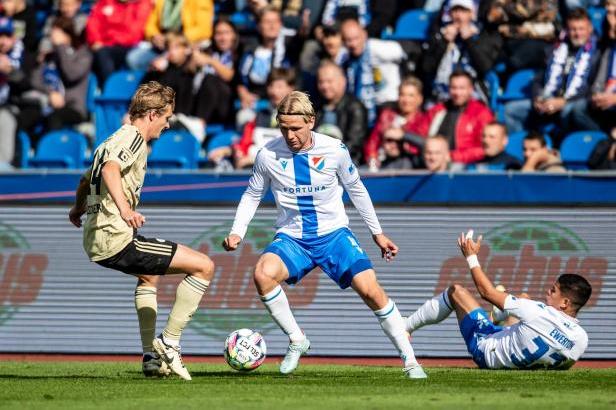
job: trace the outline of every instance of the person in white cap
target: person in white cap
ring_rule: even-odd
[[[462,70],[467,72],[476,80],[481,80],[493,66],[497,59],[502,45],[502,40],[498,33],[483,27],[478,20],[473,0],[452,0],[448,3],[450,20],[432,35],[422,61],[422,69],[430,78],[432,85],[432,98],[438,101],[445,101],[448,97],[448,85],[450,75],[455,71]],[[476,81],[475,96],[487,103],[488,89],[481,81]]]

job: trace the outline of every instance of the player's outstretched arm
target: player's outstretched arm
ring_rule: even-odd
[[[73,206],[69,212],[69,219],[72,224],[77,227],[81,227],[82,225],[81,216],[86,212],[87,200],[87,195],[89,187],[89,178],[86,177],[88,173],[81,177],[77,190],[76,188],[75,202]]]
[[[382,258],[383,258],[388,262],[394,259],[397,254],[399,250],[398,246],[390,239],[389,239],[385,234],[382,233],[373,235],[373,239],[376,244],[381,250],[382,254]]]
[[[114,161],[107,161],[104,165],[101,172],[104,183],[119,211],[122,219],[132,228],[140,228],[145,222],[145,217],[131,208],[126,198],[122,189],[121,172],[121,165]]]
[[[254,216],[262,198],[267,191],[270,185],[270,179],[267,168],[263,160],[264,150],[262,149],[257,154],[253,168],[253,173],[249,181],[248,186],[243,194],[235,214],[234,221],[230,232],[227,238],[223,242],[223,246],[226,251],[233,251],[238,247],[247,230],[249,224]]]
[[[462,253],[466,258],[471,270],[472,277],[476,287],[482,298],[502,310],[504,308],[505,300],[508,294],[500,291],[496,289],[491,281],[483,271],[478,261],[477,257],[481,244],[482,236],[479,236],[477,242],[473,242],[473,232],[471,229],[466,235],[462,233],[458,239],[458,245]]]

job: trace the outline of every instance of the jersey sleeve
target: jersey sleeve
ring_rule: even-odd
[[[103,157],[101,163],[105,163],[109,161],[113,161],[119,164],[121,168],[121,171],[124,171],[134,163],[140,150],[145,142],[141,136],[137,135],[133,138],[120,138],[116,144],[111,145],[106,149]]]
[[[270,183],[270,179],[267,171],[264,150],[262,149],[257,153],[253,167],[253,173],[251,177],[247,188],[242,197],[238,206],[231,231],[231,234],[236,234],[243,238],[247,230],[248,226],[254,215],[262,198],[269,188]]]
[[[357,168],[352,161],[347,147],[342,142],[338,154],[338,160],[337,173],[340,181],[344,187],[355,207],[374,236],[383,232],[379,222],[370,197],[368,192],[361,180]]]
[[[513,316],[525,322],[528,322],[540,316],[545,306],[542,304],[532,300],[523,298],[519,298],[510,294],[505,300],[504,309],[505,313]]]

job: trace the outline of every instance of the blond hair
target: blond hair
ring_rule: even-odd
[[[307,123],[316,117],[315,111],[308,94],[300,91],[293,91],[283,98],[283,99],[279,104],[277,108],[277,120],[280,121],[280,115],[302,115],[305,122]]]
[[[150,81],[139,86],[131,101],[128,112],[131,121],[144,117],[149,111],[155,111],[158,115],[162,115],[169,106],[173,112],[175,105],[175,92],[171,87],[165,86],[155,81]]]
[[[423,92],[423,85],[420,79],[414,76],[406,76],[401,82],[399,88],[400,89],[407,86],[411,86],[415,87],[420,94]]]

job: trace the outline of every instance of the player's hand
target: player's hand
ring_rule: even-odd
[[[398,246],[385,235],[381,233],[382,234],[373,235],[373,239],[376,244],[381,250],[382,254],[382,258],[389,262],[394,259],[397,254],[399,250]]]
[[[466,234],[461,233],[458,239],[458,245],[465,258],[471,255],[477,255],[480,249],[482,238],[481,234],[478,238],[476,243],[473,239],[473,230],[469,230]]]
[[[122,219],[126,222],[129,227],[135,228],[139,228],[144,225],[146,221],[145,217],[141,214],[131,209],[121,213]]]
[[[224,239],[222,244],[223,248],[227,251],[234,251],[239,245],[242,240],[242,239],[239,235],[235,234],[231,234],[226,238]]]
[[[85,213],[85,209],[79,209],[74,206],[70,209],[69,214],[69,219],[72,224],[78,228],[82,226],[81,216]]]

